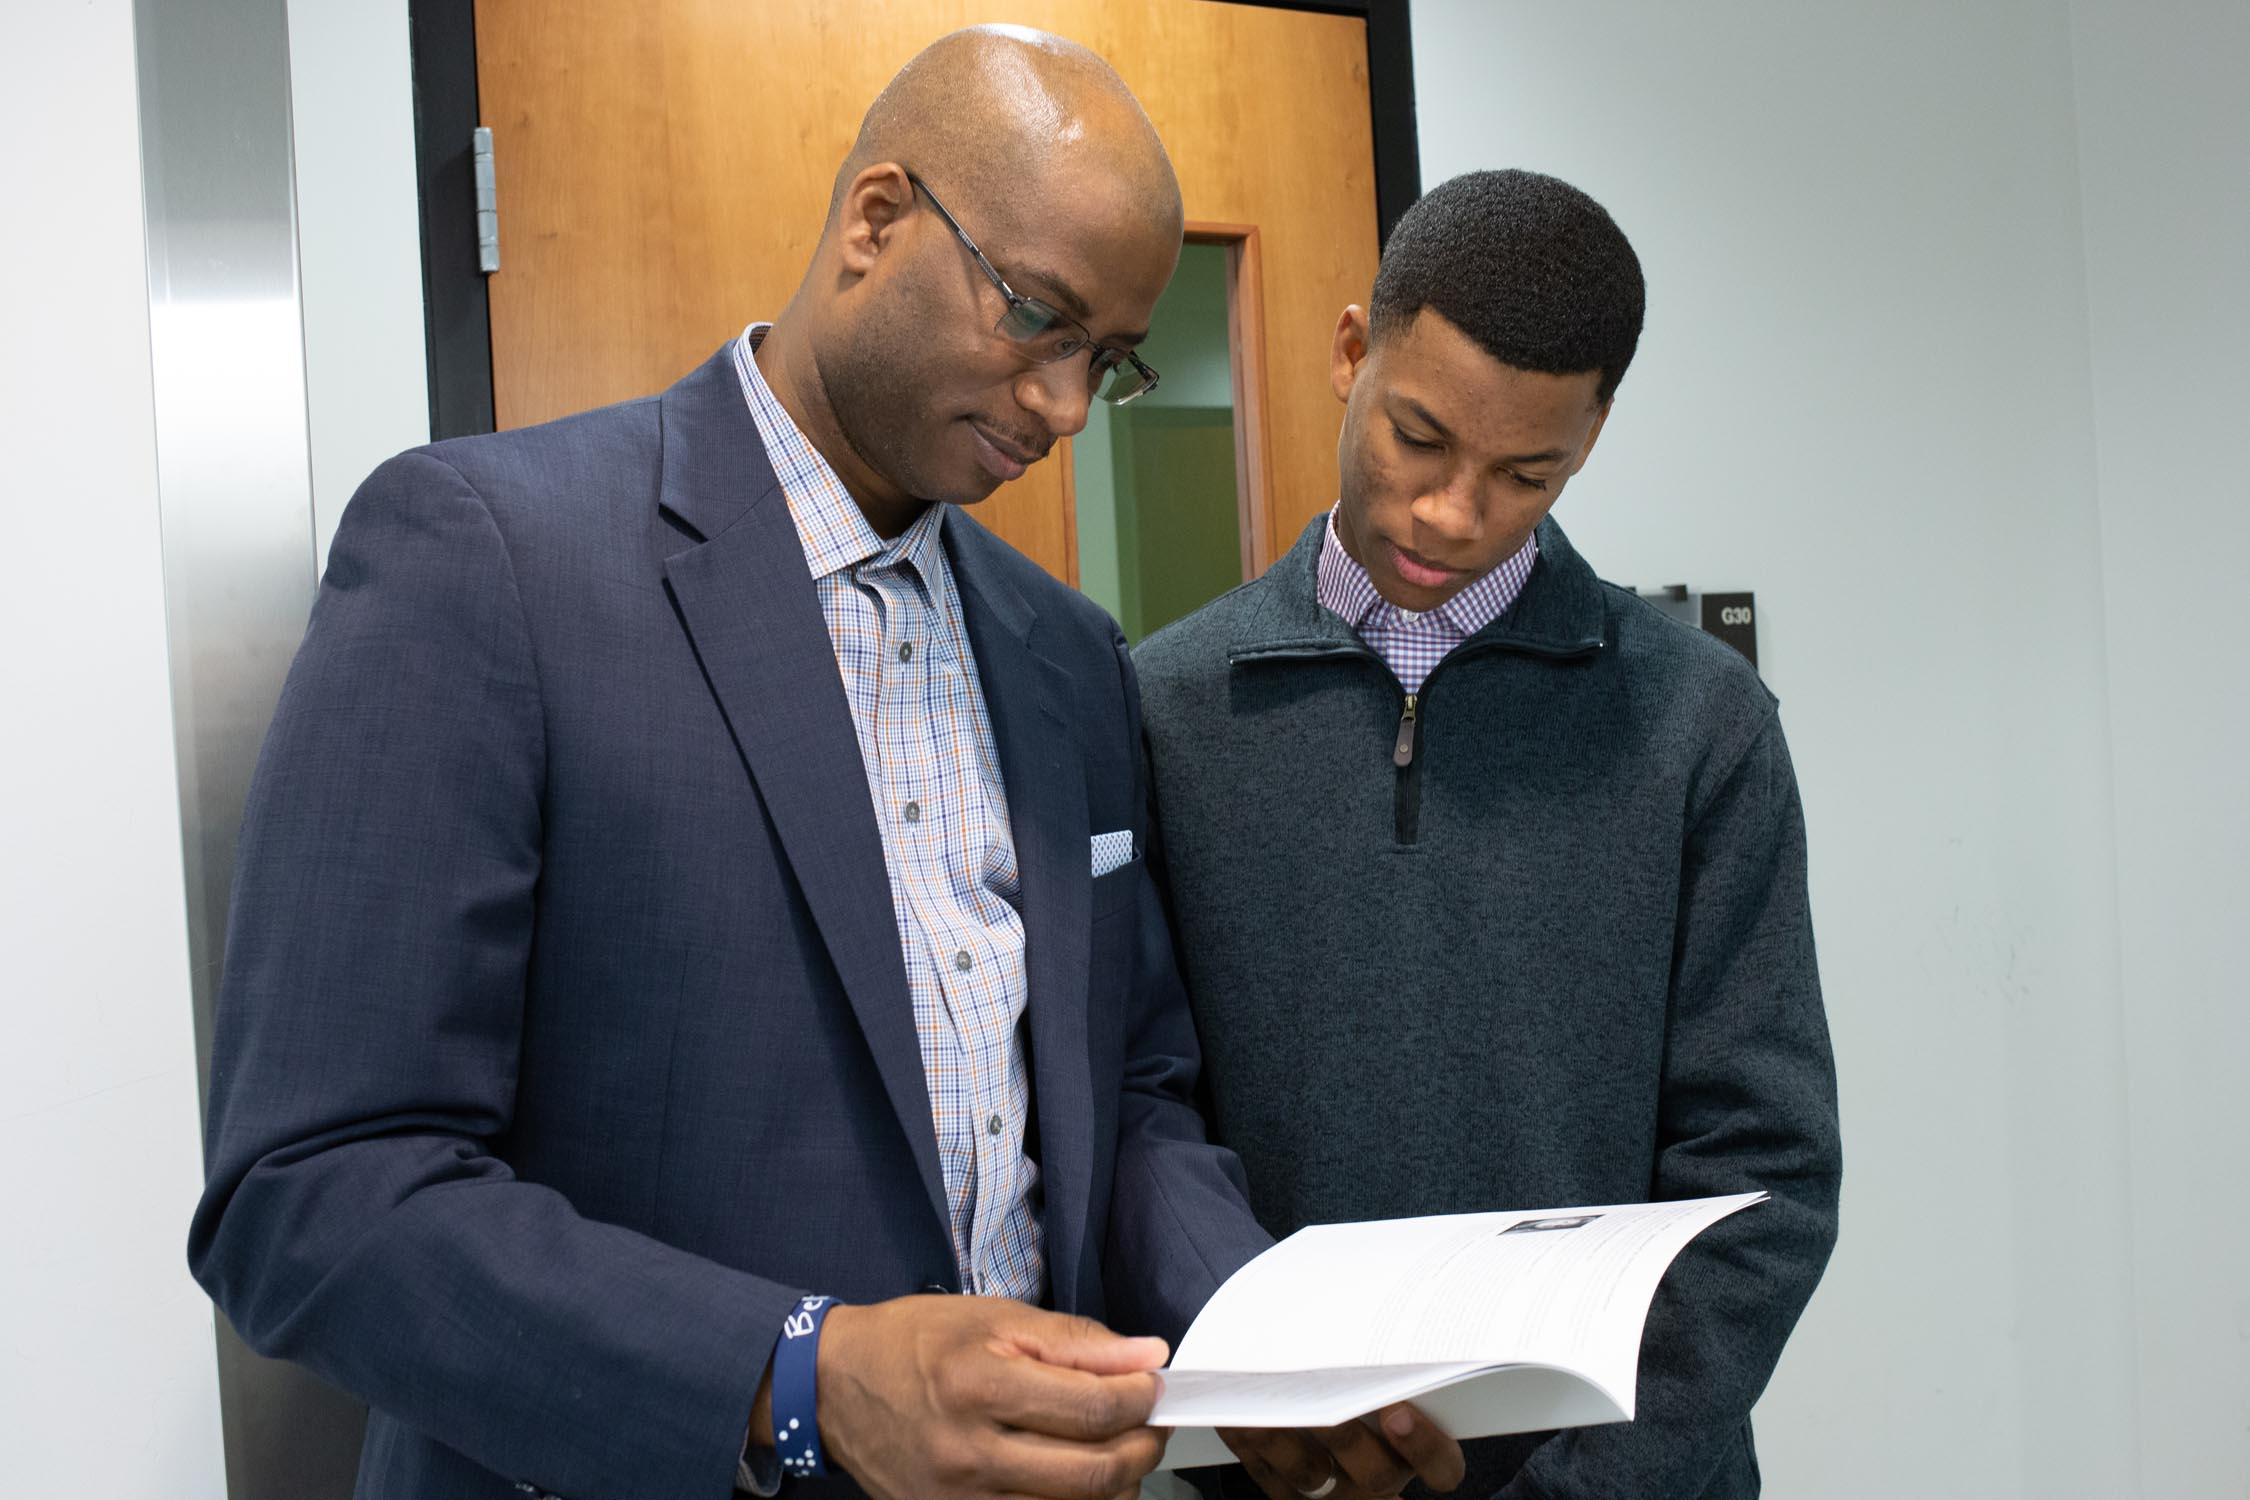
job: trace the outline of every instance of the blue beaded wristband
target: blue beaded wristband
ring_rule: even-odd
[[[799,1477],[825,1477],[828,1473],[818,1430],[816,1402],[816,1362],[821,1329],[835,1299],[825,1296],[802,1297],[785,1321],[773,1357],[770,1404],[776,1449],[784,1475]]]

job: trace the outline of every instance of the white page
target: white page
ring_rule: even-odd
[[[1229,1280],[1198,1317],[1172,1361],[1175,1372],[1343,1371],[1389,1365],[1540,1364],[1581,1373],[1630,1417],[1642,1323],[1659,1279],[1678,1251],[1704,1227],[1763,1198],[1763,1193],[1683,1202],[1431,1217],[1309,1227],[1264,1253]],[[1161,1401],[1154,1422],[1181,1426]],[[1212,1395],[1213,1381],[1197,1383],[1199,1401]]]
[[[1400,1389],[1323,1380],[1322,1395],[1343,1391],[1344,1397],[1318,1415],[1297,1414],[1294,1423],[1274,1423],[1268,1410],[1256,1425],[1333,1425],[1397,1399],[1411,1399],[1441,1430],[1466,1438],[1505,1432],[1526,1432],[1617,1421],[1624,1416],[1609,1398],[1577,1377],[1533,1365],[1478,1366],[1407,1366],[1425,1380],[1431,1372],[1445,1372],[1443,1383]],[[1235,1460],[1212,1426],[1174,1426],[1160,1468],[1169,1469],[1231,1463]],[[1258,1376],[1198,1371],[1180,1375],[1166,1373],[1168,1395],[1174,1381],[1193,1381],[1194,1405],[1181,1404],[1182,1417],[1218,1411],[1229,1381],[1291,1381],[1292,1375]],[[1363,1372],[1309,1372],[1314,1378],[1351,1375]],[[1226,1426],[1254,1425],[1229,1417]]]
[[[1330,1426],[1486,1370],[1481,1363],[1258,1373],[1166,1370],[1163,1374],[1163,1402],[1167,1425],[1221,1427]]]

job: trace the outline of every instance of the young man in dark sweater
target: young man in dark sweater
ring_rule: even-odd
[[[1276,1236],[1313,1222],[1768,1192],[1772,1201],[1726,1220],[1690,1245],[1670,1272],[1646,1325],[1635,1423],[1467,1443],[1470,1493],[1524,1500],[1739,1500],[1760,1490],[1748,1416],[1834,1244],[1840,1162],[1833,1068],[1809,927],[1801,805],[1772,697],[1743,658],[1594,575],[1547,513],[1593,449],[1641,331],[1644,291],[1638,259],[1607,213],[1574,187],[1528,172],[1456,177],[1421,200],[1393,231],[1368,308],[1347,307],[1335,331],[1331,380],[1344,407],[1338,500],[1264,576],[1149,639],[1136,654],[1169,889],[1202,1044],[1213,1129],[1245,1162],[1257,1215]],[[1261,1438],[1225,1482],[1240,1494],[1324,1493],[1321,1455],[1294,1457]]]

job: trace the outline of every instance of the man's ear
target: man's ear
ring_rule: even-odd
[[[913,187],[903,167],[891,161],[867,166],[848,183],[837,207],[837,245],[844,272],[861,277],[870,273],[881,255],[891,246],[895,227],[913,205]]]
[[[1369,356],[1371,341],[1369,319],[1365,309],[1355,304],[1346,306],[1339,318],[1332,341],[1331,378],[1332,390],[1339,401],[1347,402],[1359,370]]]

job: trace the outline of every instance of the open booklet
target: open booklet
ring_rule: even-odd
[[[1766,1197],[1753,1194],[1663,1203],[1427,1217],[1307,1227],[1263,1253],[1231,1276],[1196,1319],[1169,1365],[1151,1424],[1174,1429],[1161,1468],[1234,1462],[1214,1428],[1331,1426],[1397,1401],[1411,1400],[1457,1439],[1632,1419],[1643,1323],[1661,1277],[1681,1248],[1711,1224]]]

